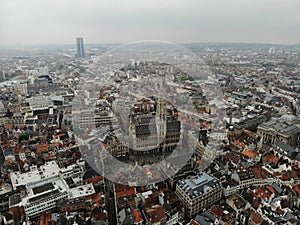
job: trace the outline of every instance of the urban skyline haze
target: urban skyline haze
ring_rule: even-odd
[[[88,0],[84,1],[78,0],[29,0],[25,1],[19,0],[2,0],[0,11],[0,46],[54,44],[74,44],[74,37],[82,36],[87,44],[94,43],[120,43],[151,39],[175,42],[247,42],[293,44],[300,43],[300,15],[297,11],[300,7],[300,1],[296,0],[228,0],[224,1],[212,0],[170,0],[162,1],[154,0],[150,1],[128,0],[123,1],[117,0],[106,1],[102,0]]]

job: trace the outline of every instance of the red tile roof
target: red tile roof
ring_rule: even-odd
[[[256,138],[255,134],[252,133],[252,132],[245,130],[243,130],[242,133],[243,133],[250,137],[255,138]]]
[[[160,205],[153,206],[154,210],[155,209],[158,216],[160,220],[166,220],[167,218],[164,208]]]
[[[149,209],[145,211],[148,213],[148,214],[150,218],[151,223],[155,223],[159,221],[159,218],[157,214],[155,209]]]
[[[20,153],[24,152],[24,148],[18,145],[13,149],[14,153]]]
[[[231,161],[236,164],[242,159],[238,156],[232,153],[227,153],[224,158],[226,161]]]
[[[100,201],[102,199],[102,195],[100,191],[98,194],[94,194],[92,197],[92,200],[94,203]]]
[[[277,210],[277,212],[280,216],[284,216],[285,212],[280,208],[277,208],[276,212]]]
[[[136,193],[135,189],[133,188],[135,187],[132,187],[120,184],[116,184],[115,186],[116,192],[116,196],[119,197],[127,195],[135,195]]]
[[[190,225],[199,225],[199,223],[194,220],[193,219],[190,223]]]
[[[265,198],[269,199],[270,197],[270,193],[268,193],[268,191],[261,187],[262,188],[257,188],[255,193],[257,196],[258,197],[265,199]]]
[[[5,125],[4,123],[4,128],[8,130],[12,130],[14,127],[14,125],[12,124],[6,123]]]
[[[83,181],[86,183],[91,183],[95,184],[98,183],[103,180],[103,176],[96,176],[98,177],[90,178]]]
[[[274,193],[276,193],[275,189],[272,187],[268,185],[265,187],[269,192]]]
[[[278,163],[280,159],[281,158],[274,156],[276,155],[271,154],[270,155],[264,156],[263,159],[268,162],[273,163]]]
[[[260,171],[257,167],[253,167],[252,170],[256,178],[261,178],[262,176],[261,172]]]
[[[249,150],[244,150],[243,153],[243,155],[249,158],[253,158],[257,156],[257,153],[253,151]]]
[[[224,211],[222,207],[218,205],[213,205],[215,206],[212,206],[209,212],[214,216],[218,218],[219,220],[222,216],[223,214],[223,210]]]
[[[37,149],[38,152],[43,153],[41,152],[45,153],[43,152],[48,152],[48,144],[46,143],[44,144],[38,144]]]
[[[235,143],[237,145],[241,146],[243,148],[247,147],[246,146],[246,144],[245,143],[238,140],[235,140],[234,144]]]
[[[253,208],[258,209],[260,205],[260,202],[257,200],[255,200],[252,204],[252,206]]]
[[[250,217],[253,222],[257,224],[261,224],[263,221],[262,217],[258,214],[252,211],[249,212],[251,216]]]
[[[132,209],[133,218],[134,216],[135,223],[138,223],[143,221],[141,213],[139,209],[134,209],[133,211]]]
[[[295,185],[292,185],[293,190],[297,193],[298,198],[300,198],[300,191],[299,186]]]
[[[54,135],[55,140],[56,139],[63,136],[67,136],[66,135],[65,133],[60,133],[62,134],[58,134]]]

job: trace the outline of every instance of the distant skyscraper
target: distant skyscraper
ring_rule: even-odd
[[[82,37],[78,37],[77,39],[76,37],[77,52],[77,58],[81,58],[85,56],[84,49],[83,39]]]
[[[269,54],[275,54],[275,48],[273,47],[272,46],[269,50]]]

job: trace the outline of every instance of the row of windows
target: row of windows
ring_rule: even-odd
[[[214,198],[213,198],[203,202],[200,203],[202,204],[199,204],[192,206],[193,207],[189,209],[190,213],[193,215],[197,213],[201,210],[213,204],[219,200],[220,200],[221,197],[216,197]]]
[[[38,214],[42,212],[52,208],[56,206],[56,202],[61,199],[63,199],[67,196],[60,196],[60,197],[53,201],[47,202],[43,204],[37,205],[36,207],[32,207],[34,206],[32,205],[26,208],[26,212],[29,216],[32,215]],[[42,203],[41,201],[40,203]]]
[[[34,215],[39,214],[44,211],[46,211],[54,207],[56,205],[47,205],[49,206],[44,206],[37,209],[35,209],[37,208],[26,211],[26,213],[30,216]]]
[[[61,193],[61,194],[53,196],[49,198],[44,199],[33,203],[29,205],[25,206],[25,208],[29,208],[28,209],[35,206],[40,207],[38,206],[42,204],[42,206],[45,204],[54,203],[58,200],[63,198],[66,197],[67,197],[67,193]]]
[[[217,199],[221,198],[222,192],[221,193],[221,188],[219,185],[219,188],[215,189],[216,190],[209,193],[210,194],[205,194],[200,196],[197,198],[192,199],[181,189],[176,190],[175,194],[184,202],[186,206],[190,205],[191,206],[198,205],[202,203],[204,203],[208,201],[213,201]]]
[[[270,179],[250,179],[249,182],[245,181],[240,185],[231,187],[230,189],[225,190],[225,195],[227,196],[232,194],[238,190],[248,187],[252,185],[254,186],[269,185],[273,183],[274,181],[274,179],[272,178]]]

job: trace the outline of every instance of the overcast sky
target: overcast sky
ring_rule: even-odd
[[[300,43],[300,0],[0,0],[0,46],[42,44],[74,44],[76,36],[82,36],[86,43],[121,43],[142,40],[162,40],[174,42],[247,42],[280,43],[286,43],[291,44]]]

